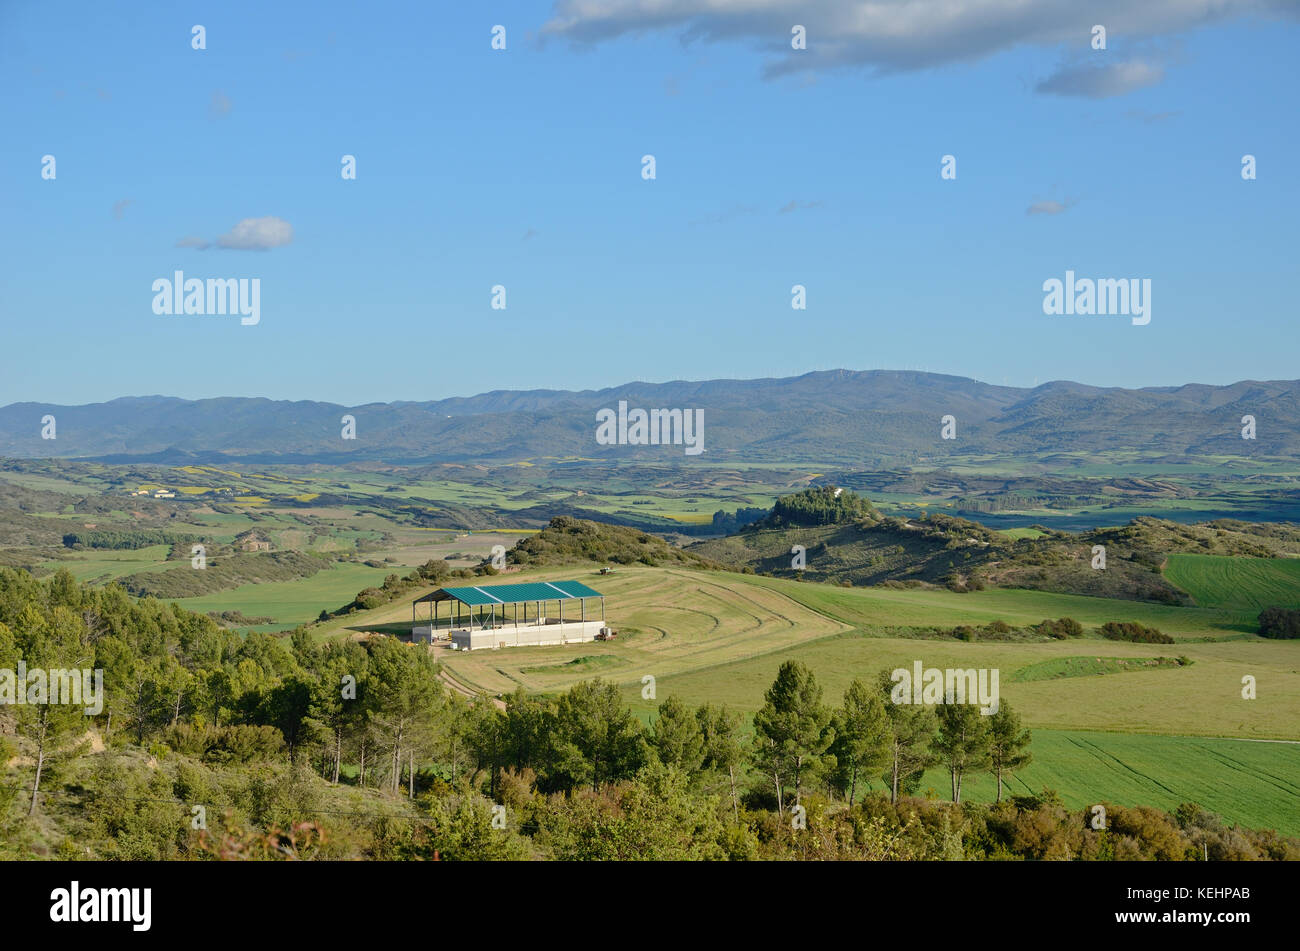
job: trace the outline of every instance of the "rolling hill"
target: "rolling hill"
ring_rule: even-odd
[[[1171,604],[1202,603],[1246,612],[1262,596],[1271,604],[1290,605],[1295,596],[1287,593],[1300,562],[1290,557],[1300,552],[1300,529],[1222,519],[1192,526],[1144,516],[1121,526],[1074,533],[1050,530],[1014,537],[969,520],[936,513],[911,519],[883,515],[870,506],[838,516],[815,510],[802,520],[780,514],[834,491],[836,500],[859,499],[853,492],[820,487],[779,499],[772,514],[729,536],[697,542],[686,550],[736,570],[862,586],[888,583],[942,585],[956,591],[982,590],[986,585]],[[795,565],[795,546],[803,548],[803,567]],[[1095,560],[1098,548],[1104,549],[1104,568]],[[1261,592],[1246,599],[1244,591]]]
[[[951,458],[958,455],[1131,450],[1152,454],[1257,454],[1300,456],[1300,381],[1245,381],[1226,386],[1201,385],[1124,389],[1055,381],[1030,389],[991,385],[967,378],[918,372],[832,370],[779,379],[636,383],[588,391],[499,391],[440,401],[380,403],[349,407],[323,402],[236,398],[189,400],[160,396],[132,397],[81,406],[21,402],[0,408],[0,455],[24,458],[57,457],[178,464],[239,459],[258,463],[381,460],[396,463],[467,460],[490,462],[547,457],[688,460],[680,446],[602,446],[595,441],[595,413],[625,400],[630,408],[702,409],[707,460],[834,462],[861,466]],[[1256,418],[1259,436],[1253,442],[1241,439],[1241,418],[1247,414]],[[956,439],[940,440],[940,419],[948,414],[956,418]],[[57,438],[41,439],[41,419],[56,416]],[[341,438],[343,415],[356,419],[356,439]]]

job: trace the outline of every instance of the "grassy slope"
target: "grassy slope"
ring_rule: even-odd
[[[1217,609],[1191,608],[1017,589],[992,589],[960,595],[946,590],[873,588],[846,588],[753,576],[735,576],[757,586],[776,586],[812,609],[857,627],[874,628],[902,625],[945,625],[985,623],[1000,618],[1013,625],[1036,623],[1046,618],[1071,616],[1086,626],[1097,626],[1110,620],[1135,620],[1156,627],[1180,639],[1220,637],[1256,630],[1241,613]]]
[[[675,692],[694,703],[715,700],[749,712],[757,709],[782,660],[794,657],[810,665],[835,701],[853,678],[921,660],[929,666],[998,668],[1003,692],[1033,727],[1293,739],[1300,719],[1300,645],[1248,637],[1219,641],[1204,638],[1224,634],[1222,611],[1149,605],[1117,605],[1115,601],[1009,590],[959,595],[944,591],[840,588],[725,573],[634,567],[600,578],[585,566],[509,575],[507,579],[578,577],[607,594],[609,622],[623,633],[616,642],[448,655],[445,663],[459,680],[497,695],[517,688],[558,691],[597,672],[624,686],[627,699],[638,709],[652,706],[640,697],[642,676],[655,675],[660,699]],[[1090,625],[1125,617],[1143,621],[1190,638],[1166,647],[1105,641],[1094,637],[1050,642],[969,642],[886,636],[874,632],[904,625],[983,623],[998,618],[1021,624],[1068,614]],[[1180,657],[1193,659],[1192,666],[1152,668],[1110,675],[1012,683],[1013,672],[1031,665],[1070,657],[1113,658]],[[318,637],[340,636],[351,630],[402,630],[411,618],[407,600],[321,626]],[[1255,701],[1240,700],[1241,677],[1247,673],[1259,679],[1261,696]],[[578,658],[609,658],[571,664]]]
[[[595,673],[621,684],[634,707],[652,707],[641,699],[641,677],[654,674],[660,699],[674,691],[692,703],[723,702],[753,713],[782,661],[793,656],[812,667],[834,700],[853,679],[922,659],[924,665],[998,668],[1003,692],[1032,726],[1068,729],[1294,739],[1300,711],[1300,645],[1259,639],[1205,640],[1224,631],[1213,624],[1224,614],[1207,609],[1136,605],[1032,591],[986,591],[960,596],[947,591],[847,589],[723,573],[690,572],[680,569],[628,568],[608,577],[588,577],[579,569],[554,569],[525,576],[547,578],[580,577],[608,595],[608,619],[624,634],[615,642],[450,655],[445,662],[460,680],[495,694],[515,689],[560,690]],[[1192,638],[1165,648],[1090,638],[1035,643],[981,642],[885,637],[871,631],[913,624],[970,624],[1002,617],[1014,624],[1070,614],[1088,625],[1130,616]],[[1196,662],[1189,666],[1143,669],[1112,676],[1010,682],[1015,671],[1034,664],[1074,657],[1143,659],[1181,654]],[[408,623],[412,609],[406,601],[325,625],[322,636]],[[1242,674],[1253,674],[1261,685],[1260,700],[1240,700]]]
[[[155,545],[133,550],[86,550],[75,553],[75,557],[63,560],[44,562],[42,567],[52,571],[61,568],[68,569],[78,581],[99,582],[116,579],[139,572],[163,570],[180,565],[188,566],[189,562],[168,562],[167,558],[171,545]]]
[[[1195,802],[1233,822],[1255,827],[1270,827],[1287,834],[1300,834],[1300,745],[1239,740],[1170,736],[1125,735],[1082,731],[1034,730],[1031,750],[1035,760],[1004,784],[1004,794],[1039,793],[1044,787],[1057,790],[1071,809],[1107,802],[1128,806],[1147,805],[1172,810],[1183,802]],[[990,775],[963,778],[963,800],[991,803],[996,795],[996,783]],[[947,797],[950,779],[942,770],[930,770],[923,780],[922,790],[932,789],[941,797]],[[878,780],[873,787],[884,789]]]
[[[197,597],[176,599],[175,603],[195,612],[238,610],[249,616],[263,616],[275,618],[276,623],[253,630],[280,630],[313,620],[318,616],[323,606],[335,607],[349,600],[359,591],[368,586],[382,583],[389,570],[372,568],[358,564],[334,564],[307,578],[284,582],[256,583]],[[406,609],[409,618],[409,604]]]
[[[1300,644],[1247,637],[1210,641],[1231,633],[1239,613],[1212,608],[1182,608],[1016,590],[993,590],[963,595],[937,590],[851,589],[742,575],[671,568],[627,567],[602,578],[587,565],[514,573],[500,580],[579,578],[607,595],[609,621],[623,632],[617,642],[443,655],[457,679],[496,694],[523,687],[551,692],[597,675],[621,684],[625,699],[644,720],[665,697],[675,693],[691,704],[715,701],[752,714],[784,659],[796,658],[813,668],[830,703],[837,703],[851,679],[920,660],[927,666],[998,668],[1002,693],[1034,730],[1035,762],[1010,784],[1015,793],[1055,787],[1074,808],[1102,801],[1171,807],[1194,800],[1234,821],[1300,833],[1300,746],[1249,739],[1295,739],[1300,718]],[[1114,619],[1142,620],[1181,637],[1169,647],[1111,642],[1092,637],[1050,642],[968,642],[886,636],[878,632],[910,625],[979,624],[999,617],[1017,625],[1065,614],[1091,625]],[[1099,670],[1115,670],[1115,660],[1181,656],[1194,660],[1189,667],[1157,667],[1104,675],[1015,682],[1014,672],[1033,665],[1070,664],[1069,658],[1086,658]],[[317,628],[321,638],[410,623],[410,602],[406,600]],[[969,799],[993,799],[992,780],[973,776],[965,785]],[[1241,700],[1240,681],[1245,673],[1259,678],[1259,700]],[[944,796],[948,777],[934,770],[923,784]],[[641,677],[656,677],[657,699],[643,700]]]
[[[1238,611],[1253,615],[1269,605],[1300,609],[1300,559],[1266,559],[1208,555],[1170,554],[1164,573],[1169,580],[1192,595],[1198,605]]]

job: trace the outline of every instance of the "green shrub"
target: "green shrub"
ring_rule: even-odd
[[[1148,627],[1136,622],[1107,622],[1099,629],[1102,636],[1108,639],[1144,643],[1150,643],[1171,644],[1176,642],[1171,636],[1164,634],[1154,627]]]
[[[1264,637],[1282,639],[1293,639],[1300,638],[1300,611],[1287,609],[1279,607],[1268,607],[1262,611],[1258,617],[1259,628],[1259,634]]]

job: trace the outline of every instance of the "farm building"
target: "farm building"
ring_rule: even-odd
[[[414,641],[431,641],[439,630],[447,631],[455,649],[470,650],[516,646],[543,646],[592,641],[605,629],[604,596],[579,581],[562,581],[441,588],[412,602],[412,636]],[[428,604],[428,623],[417,621],[417,607],[422,604]],[[600,619],[595,618],[594,606],[589,616],[587,600],[600,601]],[[566,617],[566,602],[570,603]],[[446,616],[441,616],[445,604]]]
[[[235,536],[234,542],[243,552],[270,551],[271,547],[270,541],[255,531],[249,530]]]

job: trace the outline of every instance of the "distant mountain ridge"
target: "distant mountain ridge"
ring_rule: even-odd
[[[1151,454],[1206,454],[1300,456],[1300,381],[1244,381],[1225,386],[1193,384],[1135,389],[1098,387],[1057,381],[1029,389],[994,385],[956,376],[908,371],[831,370],[787,378],[631,383],[600,390],[498,391],[428,402],[376,403],[350,407],[325,402],[233,397],[193,400],[162,396],[128,397],[79,407],[20,402],[0,408],[0,455],[21,458],[52,457],[162,463],[245,461],[257,464],[362,461],[424,463],[437,461],[497,463],[544,457],[689,461],[679,446],[604,446],[596,443],[596,411],[626,401],[630,409],[704,409],[704,454],[689,458],[702,462],[807,462],[869,465],[950,458],[955,455],[1130,450]],[[940,439],[941,417],[955,417],[956,439]],[[356,417],[356,440],[341,438],[343,415]],[[56,417],[56,439],[41,438],[42,416]],[[1241,439],[1243,415],[1256,420],[1257,439]]]

